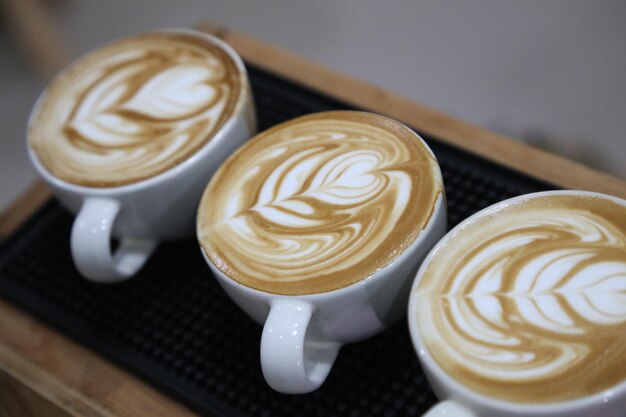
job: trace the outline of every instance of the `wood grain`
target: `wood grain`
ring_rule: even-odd
[[[42,181],[35,181],[24,193],[5,210],[0,218],[0,239],[4,238],[7,236],[27,219],[46,201],[50,198],[51,194],[50,190],[46,184]]]
[[[132,375],[54,331],[6,302],[0,300],[0,393],[0,412],[11,412],[11,417],[24,416],[46,416],[50,415],[87,417],[136,416],[176,416],[185,417],[197,415]],[[7,392],[15,394],[14,403]]]
[[[195,416],[193,412],[158,391],[126,371],[116,366],[45,325],[7,302],[0,300],[0,417],[43,416],[59,417],[78,416],[111,417],[124,416]],[[486,130],[385,91],[380,88],[338,73],[265,43],[215,25],[204,24],[201,28],[216,35],[232,45],[246,60],[282,76],[360,107],[385,114],[464,149],[502,163],[520,171],[567,188],[587,189],[616,195],[626,198],[626,186],[623,181]],[[37,182],[0,217],[0,237],[8,235],[26,219],[50,196],[50,190],[41,182]]]
[[[4,21],[12,33],[26,57],[42,77],[50,78],[68,62],[70,53],[57,26],[48,12],[41,0],[5,0],[0,2],[0,6],[6,15]]]

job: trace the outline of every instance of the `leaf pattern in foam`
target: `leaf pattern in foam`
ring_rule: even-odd
[[[207,192],[219,195],[218,199],[203,206],[212,205],[206,228],[199,238],[211,241],[209,253],[232,274],[237,274],[236,279],[254,281],[256,287],[268,288],[282,282],[280,292],[295,293],[308,285],[316,288],[341,287],[367,276],[390,261],[417,233],[427,218],[437,195],[431,156],[425,151],[421,153],[421,145],[412,133],[400,138],[394,130],[387,127],[388,119],[382,120],[383,127],[356,122],[352,112],[336,112],[331,118],[302,123],[290,122],[262,134],[243,148],[236,161],[229,161],[212,180]]]
[[[565,216],[559,210],[531,213],[527,217],[506,219],[506,214],[500,214],[493,224],[472,225],[464,232],[473,245],[450,262],[451,273],[440,297],[431,298],[429,290],[424,290],[423,297],[428,298],[441,318],[437,330],[448,345],[443,350],[473,372],[498,379],[532,380],[561,373],[595,359],[594,355],[602,355],[617,329],[625,330],[626,318],[626,241],[624,235],[610,223],[590,212],[573,211]]]
[[[338,206],[344,209],[354,206],[362,206],[383,191],[389,179],[380,171],[383,157],[372,150],[354,150],[343,153],[335,147],[329,149],[321,147],[306,149],[296,153],[286,159],[271,172],[261,187],[258,200],[252,209],[270,221],[287,226],[298,227],[313,227],[328,223],[328,218],[316,215],[317,209],[312,205],[313,201],[331,206]],[[396,177],[399,182],[408,182],[397,173]]]
[[[83,184],[101,186],[134,182],[162,172],[183,161],[210,140],[215,131],[234,109],[241,89],[233,62],[219,48],[183,34],[170,34],[153,39],[150,35],[140,36],[115,43],[96,51],[74,65],[61,78],[66,83],[52,84],[48,96],[48,111],[45,115],[47,121],[38,123],[38,131],[32,135],[41,151],[43,161],[58,177]]]

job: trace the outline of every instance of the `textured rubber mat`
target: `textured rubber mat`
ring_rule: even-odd
[[[203,414],[222,416],[418,416],[436,401],[423,375],[411,344],[405,320],[375,338],[343,347],[325,384],[313,394],[291,396],[275,393],[264,383],[259,362],[259,346],[262,329],[241,312],[224,294],[204,262],[195,240],[163,244],[138,276],[124,283],[113,285],[92,284],[79,276],[71,261],[69,243],[72,217],[52,199],[0,248],[0,294],[65,333],[133,372]],[[435,153],[442,167],[448,201],[450,227],[486,205],[520,194],[548,189],[553,187],[441,143],[436,138],[424,137]],[[261,130],[293,117],[317,111],[350,108],[343,103],[319,94],[253,67],[249,67]]]

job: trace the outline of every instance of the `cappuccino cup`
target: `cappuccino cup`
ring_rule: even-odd
[[[624,416],[626,408],[626,201],[617,197],[584,191],[551,191],[521,196],[498,203],[468,218],[447,234],[427,256],[417,274],[411,291],[408,312],[410,334],[423,369],[441,402],[428,412],[427,416],[490,416],[613,417]]]
[[[382,116],[363,112],[340,111],[313,114],[288,121],[259,134],[227,159],[206,187],[198,212],[197,230],[200,246],[210,268],[220,284],[233,301],[253,319],[264,326],[260,351],[262,372],[270,387],[282,393],[299,394],[316,390],[326,379],[342,345],[364,339],[378,333],[405,315],[410,283],[421,260],[446,230],[446,207],[441,173],[435,157],[418,135],[400,123]]]
[[[27,135],[29,156],[37,171],[53,190],[58,200],[70,211],[77,214],[71,233],[71,250],[75,266],[85,278],[98,282],[116,282],[133,276],[145,263],[159,241],[194,236],[195,215],[200,196],[213,172],[237,148],[255,134],[256,124],[252,95],[243,63],[233,49],[219,39],[203,33],[189,30],[163,30],[136,35],[113,42],[83,56],[63,70],[41,94],[30,116]]]

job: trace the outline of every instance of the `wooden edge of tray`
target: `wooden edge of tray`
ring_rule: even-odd
[[[1,299],[0,301],[0,415],[13,417],[24,416],[67,416],[90,417],[135,416],[180,416],[197,416],[182,405],[126,371],[52,329]]]
[[[20,225],[26,221],[31,215],[49,199],[51,195],[51,191],[47,185],[41,180],[36,180],[17,199],[4,210],[0,216],[0,239],[7,237]]]
[[[194,416],[191,411],[133,375],[45,325],[41,322],[3,300],[0,300],[0,415],[16,416],[137,416]],[[359,107],[386,114],[428,134],[433,135],[463,149],[496,161],[522,172],[566,188],[584,189],[611,194],[626,198],[626,183],[618,179],[452,117],[385,91],[380,88],[338,73],[266,43],[218,25],[203,23],[199,28],[226,41],[247,61],[313,89],[330,95]],[[28,218],[50,197],[50,191],[43,182],[37,181],[0,216],[0,238],[6,237]]]
[[[390,116],[416,129],[467,151],[497,162],[533,177],[544,180],[564,188],[586,190],[600,192],[626,198],[626,182],[562,157],[540,150],[522,142],[488,130],[446,114],[387,91],[379,87],[340,73],[275,46],[253,38],[249,36],[212,23],[202,23],[199,29],[212,34],[230,44],[246,61],[310,88],[359,107]]]

